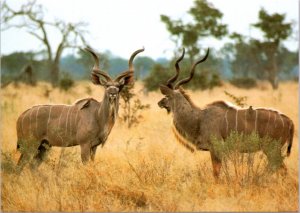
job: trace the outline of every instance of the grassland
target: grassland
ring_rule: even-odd
[[[70,104],[81,98],[90,97],[101,100],[103,89],[95,86],[88,82],[79,82],[68,92],[62,92],[57,89],[52,89],[47,83],[39,83],[37,87],[30,87],[21,84],[17,88],[11,85],[1,91],[1,147],[2,153],[1,190],[1,211],[155,211],[298,211],[298,98],[298,84],[294,82],[282,83],[277,91],[273,91],[267,83],[260,83],[258,88],[245,90],[236,88],[228,84],[209,91],[189,91],[190,96],[200,108],[215,100],[230,100],[224,93],[225,90],[237,96],[247,96],[247,104],[258,107],[272,107],[285,113],[294,121],[296,131],[291,156],[285,159],[285,163],[288,169],[288,174],[283,176],[276,173],[268,176],[261,182],[243,184],[235,181],[226,181],[225,176],[222,172],[220,182],[216,183],[213,178],[210,157],[207,152],[199,151],[192,154],[176,141],[171,130],[171,116],[157,106],[157,102],[161,99],[162,95],[157,91],[144,94],[142,84],[137,82],[135,89],[137,96],[146,104],[150,104],[150,109],[144,110],[141,114],[141,120],[139,124],[129,129],[119,119],[115,125],[104,147],[98,148],[95,161],[85,166],[81,164],[79,147],[61,149],[53,147],[48,158],[38,170],[33,172],[26,168],[19,177],[12,171],[20,154],[16,150],[16,121],[20,113],[35,104],[58,103]]]

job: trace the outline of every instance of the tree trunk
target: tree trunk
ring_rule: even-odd
[[[271,83],[272,87],[274,90],[278,89],[278,86],[279,84],[277,75],[272,73],[272,75],[270,72],[271,77],[270,75],[269,82]]]
[[[278,89],[279,82],[278,79],[278,68],[276,58],[276,53],[273,53],[272,56],[271,63],[271,67],[269,71],[269,80],[271,84],[273,89],[275,90]]]
[[[59,64],[57,62],[53,62],[50,66],[50,78],[52,86],[56,86],[58,85],[59,77],[59,73],[60,69],[59,68]]]

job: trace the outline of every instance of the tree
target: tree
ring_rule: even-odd
[[[234,42],[230,44],[226,44],[227,51],[233,52],[233,58],[231,62],[231,68],[234,75],[238,78],[263,78],[263,71],[261,73],[262,67],[266,64],[260,48],[257,44],[257,40],[251,39],[247,39],[247,37],[237,33],[232,33],[230,36]]]
[[[282,46],[282,41],[286,40],[290,36],[292,32],[292,23],[284,23],[285,18],[285,14],[281,14],[275,13],[270,15],[262,8],[259,12],[259,21],[252,25],[259,29],[263,32],[264,36],[264,40],[256,42],[259,48],[260,48],[267,59],[267,64],[265,67],[265,69],[268,74],[268,80],[272,85],[273,89],[278,89],[278,73],[279,69],[278,58],[280,50]]]
[[[193,62],[195,57],[199,52],[200,48],[199,42],[204,38],[212,36],[216,38],[220,38],[227,34],[227,25],[220,23],[223,15],[219,10],[215,8],[205,0],[196,0],[194,6],[187,12],[192,16],[193,20],[191,23],[185,23],[181,20],[171,20],[171,18],[165,15],[161,15],[161,21],[166,24],[167,29],[174,38],[174,42],[178,45],[185,47],[189,56],[191,62]]]
[[[150,69],[151,70],[155,63],[152,58],[145,56],[144,57],[140,57],[136,59],[135,66],[135,76],[137,80],[143,79],[148,73]]]
[[[216,86],[220,86],[222,84],[221,82],[220,75],[218,71],[220,70],[221,59],[215,56],[214,51],[211,51],[210,56],[196,71],[192,80],[186,86],[182,86],[191,89],[211,89]],[[176,57],[170,61],[168,65],[164,66],[160,64],[156,63],[152,68],[148,74],[148,75],[144,80],[144,84],[147,89],[151,91],[159,89],[159,84],[166,83],[169,78],[174,75],[175,71],[175,64],[178,57]],[[179,74],[178,80],[185,78],[190,75],[190,70],[192,65],[188,59],[183,59],[180,63],[180,68],[181,70]]]
[[[62,20],[46,21],[44,17],[44,8],[33,0],[34,1],[29,1],[21,6],[19,10],[15,10],[8,5],[6,0],[3,2],[1,7],[2,21],[3,25],[2,30],[6,30],[13,27],[18,28],[26,28],[27,32],[36,38],[40,42],[43,44],[46,51],[47,59],[47,65],[49,72],[50,78],[53,85],[57,84],[59,77],[59,63],[64,49],[69,48],[77,48],[79,43],[86,44],[84,37],[86,24],[82,22],[76,23],[67,23]],[[49,31],[54,29],[60,33],[61,37],[60,41],[57,47],[55,49],[51,44],[49,35]],[[13,20],[18,21],[16,24]]]
[[[246,37],[237,33],[232,33],[230,37],[231,37],[233,42],[225,44],[222,50],[223,54],[230,59],[231,70],[234,75],[234,79],[231,80],[236,82],[235,85],[239,84],[239,85],[244,87],[255,86],[254,82],[256,78],[260,79],[269,80],[269,72],[270,63],[269,58],[266,53],[266,48],[262,42],[256,39]],[[289,78],[291,74],[292,69],[297,65],[297,52],[290,51],[282,45],[278,47],[277,55],[277,59],[276,61],[278,69],[276,76],[278,77]]]

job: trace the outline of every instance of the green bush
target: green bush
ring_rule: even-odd
[[[281,145],[280,141],[274,140],[268,137],[260,138],[258,134],[254,133],[248,135],[242,134],[232,131],[225,141],[216,139],[215,137],[212,137],[212,147],[219,159],[222,159],[222,167],[221,172],[223,172],[225,179],[227,183],[237,183],[242,186],[249,186],[252,184],[260,185],[268,182],[268,179],[272,173],[278,169],[283,164],[283,158],[281,154]]]
[[[160,84],[165,84],[169,78],[170,78],[173,73],[171,73],[169,69],[159,64],[155,64],[150,72],[149,76],[144,79],[144,83],[146,88],[150,91],[153,91],[158,89]]]
[[[69,73],[63,72],[61,77],[59,81],[59,88],[65,91],[67,91],[74,86],[75,83],[73,79]]]
[[[257,86],[257,83],[255,79],[248,77],[242,77],[240,78],[234,78],[230,80],[230,83],[235,86],[241,88],[248,88],[246,89],[252,88]]]
[[[212,88],[217,86],[221,86],[222,84],[220,77],[221,76],[217,73],[207,69],[203,69],[203,70],[195,72],[193,79],[188,83],[182,86],[193,90],[200,89],[212,89]],[[172,68],[167,68],[159,64],[156,64],[150,72],[149,76],[144,80],[145,86],[149,91],[157,90],[158,89],[160,84],[166,84],[167,80],[172,76],[175,74],[175,69],[173,63],[170,64],[172,64]],[[176,82],[184,78],[188,77],[190,73],[190,69],[185,69],[185,65],[184,63],[181,67],[181,71],[179,76]]]

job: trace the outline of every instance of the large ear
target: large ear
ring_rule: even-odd
[[[95,69],[94,68],[91,74],[91,79],[92,83],[97,84],[95,85],[100,85],[104,86],[106,85],[109,80],[110,82],[110,78],[108,78],[107,74],[99,70]]]
[[[168,95],[172,95],[173,94],[173,90],[168,87],[164,85],[160,85],[160,90],[162,94],[167,96]]]
[[[124,72],[117,77],[115,81],[117,81],[118,82],[120,86],[130,85],[134,84],[134,72],[132,71],[127,71],[125,72]]]

